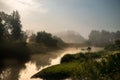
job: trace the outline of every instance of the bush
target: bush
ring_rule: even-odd
[[[85,53],[87,54],[81,53],[74,54],[72,55],[73,54],[68,54],[64,55],[61,59],[61,63],[66,63],[76,61],[83,62],[88,60],[101,58],[102,55],[98,52],[99,53]]]
[[[70,54],[66,54],[66,56],[65,54],[63,58],[62,56],[61,63],[66,63],[71,62],[76,59],[74,57],[74,56]]]
[[[107,77],[111,79],[109,80],[119,80],[120,78],[120,53],[119,53],[112,55],[108,56],[105,60],[102,60],[101,65],[100,72],[102,75],[102,77]],[[119,78],[118,76],[119,74]],[[116,79],[117,78],[119,79]]]
[[[53,38],[51,34],[50,33],[46,33],[45,31],[41,32],[38,32],[36,38],[36,42],[45,44],[47,46],[56,47],[57,45],[57,40]]]

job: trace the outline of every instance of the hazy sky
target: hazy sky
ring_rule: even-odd
[[[52,33],[57,32],[59,32],[69,30],[73,30],[79,32],[81,35],[86,36],[89,34],[92,29],[99,30],[105,29],[106,30],[113,31],[120,30],[120,0],[0,0],[0,11],[4,11],[10,14],[12,11],[13,10],[18,10],[21,16],[21,19],[23,26],[24,29],[29,29],[34,31],[38,31],[45,30]]]

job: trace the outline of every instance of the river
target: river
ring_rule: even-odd
[[[0,79],[3,80],[43,80],[39,78],[33,79],[31,79],[31,75],[32,76],[36,73],[47,67],[58,64],[60,64],[60,59],[66,54],[74,54],[80,52],[87,52],[85,51],[80,50],[83,48],[80,47],[81,48],[71,47],[71,48],[67,48],[65,49],[52,52],[46,53],[48,54],[35,54],[31,56],[31,60],[27,63],[25,64],[24,68],[22,68],[18,65],[16,65],[16,67],[9,68],[9,67],[3,71],[1,75],[0,74]],[[92,47],[92,52],[98,51],[102,50],[102,48]],[[82,47],[84,48],[86,47]]]
[[[36,64],[31,62],[31,61],[27,63],[26,64],[26,69],[21,70],[20,75],[20,76],[19,80],[43,80],[38,78],[39,79],[31,79],[30,77],[34,75],[36,73],[47,67],[58,64],[60,64],[60,61],[62,57],[66,54],[75,54],[79,52],[84,52],[80,50],[82,49],[80,48],[68,48],[62,51],[58,51],[57,54],[58,54],[56,58],[52,59],[54,58],[50,58],[50,64],[45,66],[40,67],[40,69],[37,69],[37,68]],[[102,49],[100,48],[93,47],[92,49],[93,53],[94,51],[98,51]],[[41,56],[40,54],[39,56]],[[54,52],[53,53],[54,55]],[[56,53],[56,52],[55,51],[55,53]]]

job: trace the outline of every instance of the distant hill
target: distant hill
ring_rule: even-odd
[[[86,41],[84,37],[81,36],[78,32],[72,31],[62,31],[64,32],[60,32],[53,34],[61,38],[64,42],[69,43],[84,43]]]

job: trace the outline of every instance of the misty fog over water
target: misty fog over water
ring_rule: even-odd
[[[46,54],[36,54],[31,56],[31,60],[27,63],[25,63],[25,66],[16,65],[16,67],[12,66],[7,67],[5,70],[3,70],[2,74],[0,76],[2,79],[3,80],[41,80],[43,79],[33,79],[33,78],[31,79],[31,75],[32,76],[39,71],[43,70],[42,69],[53,65],[60,64],[60,61],[61,57],[62,57],[66,54],[74,54],[80,52],[81,52],[81,47],[78,48],[74,47],[76,48],[72,47],[74,48],[68,48],[63,50],[59,50],[54,52],[54,51],[50,53]],[[98,48],[94,47],[96,48],[93,47],[92,51],[97,51],[102,50],[102,48]]]
[[[0,80],[43,80],[41,79],[48,80],[58,80],[71,78],[70,80],[110,80],[120,80],[120,40],[120,0],[0,0]]]
[[[48,59],[48,60],[47,64],[41,67],[41,65],[39,64],[38,66],[40,67],[37,71],[37,67],[35,63],[33,62],[34,63],[30,62],[26,63],[26,69],[21,71],[19,80],[43,80],[41,79],[31,79],[29,78],[33,75],[34,71],[36,73],[43,69],[44,68],[48,67],[53,65],[60,64],[60,61],[62,57],[66,54],[75,54],[81,52],[84,52],[82,51],[81,51],[81,47],[77,48],[68,48],[62,51],[60,51],[54,52],[49,54],[51,55],[47,54],[47,55],[43,55],[41,56],[42,55],[38,55],[36,56],[43,57],[44,57],[42,61],[44,62],[41,62],[42,65],[42,63],[46,63],[45,60]],[[93,50],[92,51],[94,52],[102,50],[102,48],[93,47]],[[37,58],[40,59],[42,58]],[[46,56],[48,55],[50,56]],[[54,55],[55,54],[57,55]]]

